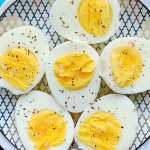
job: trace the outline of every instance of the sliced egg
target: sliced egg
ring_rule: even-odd
[[[52,25],[57,32],[63,37],[76,42],[83,42],[92,44],[97,43],[99,43],[108,40],[116,32],[120,25],[119,20],[120,7],[118,1],[116,0],[68,0],[64,1],[60,0],[56,0],[51,9],[50,16],[50,18]]]
[[[114,91],[118,93],[127,94],[139,93],[147,90],[150,89],[150,78],[149,74],[150,70],[150,50],[149,52],[150,43],[149,41],[141,38],[133,37],[125,37],[127,38],[122,38],[115,40],[110,43],[104,48],[100,58],[102,63],[102,76],[105,81],[110,88]]]
[[[44,73],[44,68],[45,62],[49,53],[49,45],[48,41],[45,36],[40,29],[37,28],[32,26],[21,26],[23,27],[18,27],[9,31],[0,37],[0,50],[1,48],[0,55],[0,77],[2,77],[0,80],[0,86],[9,90],[14,94],[18,95],[19,94],[27,93],[28,92],[36,86],[41,79]]]
[[[136,129],[138,125],[138,119],[137,112],[133,103],[128,97],[121,95],[114,94],[110,94],[102,97],[98,99],[85,108],[84,112],[83,112],[78,121],[75,130],[75,141],[77,144],[79,149],[86,150],[104,150],[108,149],[119,150],[125,150],[129,149],[133,142],[136,137]]]
[[[47,60],[46,69],[46,77],[51,91],[54,96],[59,103],[70,112],[79,112],[83,111],[85,106],[95,100],[96,97],[98,93],[101,81],[100,75],[101,71],[100,61],[98,53],[90,46],[86,44],[73,42],[66,42],[59,45],[53,49],[50,53],[49,59]]]
[[[20,137],[23,144],[27,150],[42,150],[40,149],[47,150],[67,150],[70,146],[72,142],[74,134],[74,124],[72,119],[69,113],[65,110],[58,104],[56,103],[55,99],[51,96],[45,93],[38,91],[32,91],[26,95],[20,97],[17,102],[15,110],[15,121],[18,132]]]

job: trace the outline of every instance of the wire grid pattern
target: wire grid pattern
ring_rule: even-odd
[[[43,30],[49,39],[50,49],[52,49],[57,45],[67,40],[57,34],[52,27],[50,23],[49,16],[50,10],[52,5],[55,0],[19,0],[14,4],[13,4],[1,18],[0,21],[0,35],[9,30],[15,27],[25,25],[33,25]],[[105,45],[109,42],[119,37],[134,36],[142,37],[148,39],[150,38],[150,12],[139,2],[135,0],[119,0],[121,7],[121,11],[120,20],[121,24],[119,29],[117,33],[108,41],[104,43],[92,45],[96,50],[100,54]],[[16,103],[18,97],[11,94],[8,90],[1,88],[0,91],[0,130],[5,136],[16,148],[21,150],[25,150],[22,144],[16,129],[15,124],[14,111]],[[137,136],[130,150],[134,150],[150,136],[150,91],[142,93],[133,95],[127,95],[131,99],[132,99],[137,109],[138,113],[139,121],[139,125],[137,131]],[[47,82],[44,76],[41,81],[35,88],[36,90],[40,90],[45,92],[50,93]],[[101,86],[98,97],[114,92],[106,86],[103,80]],[[80,114],[71,114],[75,122],[77,121]],[[69,149],[70,150],[76,147],[74,141],[72,145]]]

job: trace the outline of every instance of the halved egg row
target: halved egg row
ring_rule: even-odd
[[[98,53],[90,46],[86,44],[79,43],[69,42],[64,43],[58,46],[49,54],[49,45],[47,40],[42,31],[35,27],[29,26],[23,26],[11,30],[4,34],[0,39],[0,78],[0,86],[9,90],[16,95],[24,94],[28,92],[34,88],[38,84],[42,77],[44,73],[46,68],[47,79],[51,90],[59,102],[70,111],[75,112],[81,112],[86,105],[91,102],[94,101],[98,93],[101,80],[100,75],[100,61]],[[47,64],[45,63],[47,59]],[[61,100],[58,98],[61,97]]]
[[[79,149],[88,150],[101,149],[128,150],[136,136],[136,129],[138,125],[138,119],[136,109],[132,101],[127,97],[122,95],[112,94],[104,96],[96,100],[86,107],[80,117],[74,130],[74,125],[73,120],[68,112],[57,103],[53,97],[47,94],[40,91],[32,91],[27,94],[20,97],[17,102],[15,110],[15,121],[18,132],[22,142],[26,149],[31,150],[39,150],[43,149],[48,150],[67,150],[71,145],[74,136],[74,138],[76,143]]]
[[[149,41],[141,38],[133,37],[128,37],[126,38],[120,38],[109,43],[103,50],[99,58],[98,54],[92,47],[86,44],[73,42],[66,42],[59,45],[52,50],[46,64],[46,76],[48,83],[49,87],[57,101],[66,109],[71,112],[82,112],[86,106],[95,100],[99,91],[101,80],[101,76],[108,86],[114,91],[121,94],[130,94],[142,92],[150,89],[150,78],[149,74],[150,70],[150,50],[149,52],[150,43]]]
[[[102,77],[111,89],[118,93],[125,94],[130,94],[142,92],[150,89],[149,77],[150,67],[150,51],[149,53],[150,42],[144,39],[135,37],[120,38],[111,42],[104,48],[100,57],[96,51],[90,46],[84,43],[70,42],[66,42],[61,44],[56,47],[49,53],[49,45],[47,39],[39,29],[31,26],[26,26],[13,29],[3,35],[0,39],[0,76],[2,77],[0,80],[0,86],[10,90],[14,94],[23,94],[28,92],[35,87],[42,77],[45,71],[49,87],[57,101],[66,109],[71,112],[82,112],[87,105],[96,99],[99,89]]]
[[[127,94],[137,93],[145,91],[149,89],[149,84],[150,58],[149,60],[150,54],[149,50],[150,43],[149,41],[141,38],[134,37],[120,38],[111,42],[103,49],[100,59],[98,53],[90,46],[86,44],[74,42],[66,42],[58,46],[52,50],[49,55],[49,45],[47,40],[43,33],[37,28],[30,26],[25,26],[13,29],[3,35],[0,39],[0,76],[2,77],[0,81],[0,86],[8,89],[14,94],[22,94],[27,92],[34,88],[40,80],[44,73],[45,63],[46,61],[46,70],[47,78],[51,91],[57,96],[61,93],[62,99],[74,99],[77,93],[80,101],[85,97],[91,99],[86,101],[94,100],[98,92],[99,86],[101,81],[100,76],[104,79],[108,86],[113,90],[118,93]],[[73,97],[70,98],[67,92],[71,93]],[[91,92],[90,96],[85,94]],[[84,106],[84,99],[83,104]]]

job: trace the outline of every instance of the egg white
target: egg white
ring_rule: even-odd
[[[14,94],[16,95],[23,94],[28,92],[32,89],[38,84],[42,77],[44,73],[44,70],[45,62],[49,53],[49,45],[48,41],[45,36],[43,32],[39,29],[35,27],[31,26],[21,26],[23,27],[18,27],[11,30],[4,34],[0,37],[0,55],[2,55],[6,51],[12,48],[18,48],[19,46],[30,50],[30,51],[34,53],[38,62],[38,66],[39,68],[37,76],[34,82],[28,89],[24,90],[19,90],[15,88],[4,80],[4,79],[1,78],[0,81],[0,86],[9,90]],[[33,37],[37,36],[36,37],[36,38]]]
[[[89,115],[94,113],[97,112],[107,112],[112,114],[116,117],[123,128],[122,128],[120,140],[115,149],[113,150],[125,150],[129,149],[133,142],[136,136],[136,129],[138,125],[138,118],[136,109],[133,103],[128,97],[121,95],[113,94],[109,94],[98,99],[92,103],[87,107],[86,107],[84,111],[80,117],[75,128],[75,137],[74,135],[75,141],[80,149],[85,150],[92,150],[94,149],[84,144],[78,139],[77,135],[80,125]]]
[[[90,46],[86,44],[73,42],[66,42],[59,45],[52,50],[46,64],[46,76],[48,83],[48,84],[53,95],[60,104],[66,109],[71,112],[82,112],[84,109],[86,105],[95,100],[96,97],[98,93],[101,81],[100,75],[101,73],[100,59],[98,53]],[[93,77],[89,84],[85,87],[77,90],[69,90],[63,87],[57,80],[57,79],[54,74],[54,64],[56,59],[68,53],[74,52],[78,52],[80,51],[85,51],[89,53],[95,64],[95,70],[93,74]],[[67,106],[66,104],[67,101]],[[75,105],[75,109],[74,107]]]
[[[77,17],[76,17],[77,15],[78,7],[81,1],[82,0],[64,0],[66,1],[60,0],[56,0],[51,9],[50,16],[50,20],[53,27],[61,36],[68,39],[72,41],[79,42],[83,42],[92,44],[97,43],[99,43],[108,40],[111,36],[115,35],[114,34],[118,29],[120,25],[119,20],[120,6],[117,0],[108,0],[110,4],[112,7],[112,23],[108,31],[105,35],[101,36],[95,36],[85,31],[81,26]]]
[[[150,41],[141,38],[135,37],[127,37],[125,38],[120,38],[113,41],[106,46],[103,50],[100,58],[102,65],[102,76],[105,81],[110,88],[114,91],[118,93],[126,94],[130,94],[143,92],[150,89],[150,74],[149,76],[150,70],[150,53],[149,49],[150,45]],[[116,83],[114,82],[112,77],[111,74],[111,65],[110,61],[111,53],[113,49],[119,46],[123,46],[124,45],[135,45],[133,46],[137,49],[141,56],[143,64],[142,71],[142,72],[139,77],[140,78],[137,78],[133,84],[122,88],[118,87]]]
[[[46,109],[52,110],[58,113],[59,114],[68,122],[67,125],[66,133],[65,138],[66,138],[65,142],[58,146],[52,147],[47,150],[67,150],[70,146],[72,142],[74,134],[74,124],[72,119],[69,113],[65,110],[58,104],[56,103],[55,99],[51,96],[43,92],[39,91],[31,91],[29,94],[22,96],[18,99],[15,110],[15,121],[18,132],[20,137],[23,144],[27,150],[36,150],[34,147],[34,143],[30,140],[28,135],[27,132],[27,126],[28,122],[32,115],[32,112],[36,111],[34,110],[38,111]]]

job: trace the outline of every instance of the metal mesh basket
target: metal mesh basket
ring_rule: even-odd
[[[15,27],[25,25],[32,25],[42,29],[49,39],[50,49],[54,48],[57,45],[66,40],[58,35],[54,30],[51,25],[49,18],[49,13],[54,0],[36,0],[36,2],[33,0],[19,0],[11,6],[3,15],[0,21],[0,35],[9,30]],[[91,45],[98,51],[99,55],[104,46],[110,41],[115,39],[119,37],[134,36],[142,37],[148,39],[150,38],[150,12],[139,2],[135,0],[119,0],[121,7],[121,11],[120,20],[121,24],[119,29],[117,33],[107,42],[99,44]],[[15,126],[14,119],[15,121],[14,114],[14,110],[18,97],[13,95],[5,89],[0,89],[0,130],[3,135],[18,149],[23,150],[25,149],[21,142]],[[131,99],[132,99],[138,111],[139,123],[137,134],[137,136],[130,149],[133,150],[137,149],[150,135],[150,91],[142,93],[133,95],[127,95]],[[44,76],[40,83],[37,85],[35,89],[50,93],[47,82]],[[109,93],[113,93],[106,85],[103,81],[98,96],[99,97],[105,95]],[[75,121],[77,120],[80,114],[72,114]],[[70,149],[75,148],[75,144],[73,143]]]

